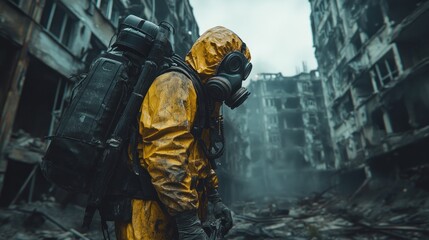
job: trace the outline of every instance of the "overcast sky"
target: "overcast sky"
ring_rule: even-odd
[[[252,56],[253,69],[251,77],[260,72],[282,72],[283,75],[288,76],[295,75],[297,65],[302,69],[302,61],[306,62],[309,70],[317,68],[317,64],[314,55],[310,22],[310,5],[308,0],[190,0],[201,34],[206,30],[217,25],[222,25],[234,31],[240,36],[250,49]]]

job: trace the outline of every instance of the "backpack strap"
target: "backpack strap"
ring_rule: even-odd
[[[193,85],[197,95],[197,109],[196,120],[193,125],[191,132],[196,139],[201,139],[203,129],[207,127],[210,114],[211,105],[213,105],[209,102],[210,98],[207,97],[207,94],[196,72],[185,63],[178,55],[174,55],[172,59],[173,59],[173,64],[167,69],[163,70],[161,74],[174,71],[182,73],[190,79]]]

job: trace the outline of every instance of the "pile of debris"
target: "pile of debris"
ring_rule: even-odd
[[[24,204],[12,206],[8,208],[0,208],[0,239],[23,240],[72,240],[76,239],[87,240],[99,240],[104,239],[100,226],[100,220],[98,216],[94,217],[90,230],[83,230],[81,227],[84,210],[83,208],[75,205],[68,205],[64,207],[57,203],[55,203],[53,197],[49,200],[34,202],[30,204]],[[114,228],[110,223],[109,228],[109,235],[114,240]]]
[[[257,203],[246,203],[238,204],[234,207],[235,213],[235,226],[225,238],[235,240],[244,239],[292,239],[296,240],[313,239],[349,239],[364,240],[369,239],[373,240],[396,239],[429,239],[429,194],[416,188],[407,181],[398,181],[393,184],[389,183],[372,181],[365,183],[365,187],[348,197],[333,194],[333,189],[301,199],[290,200],[279,199]],[[261,209],[256,206],[265,206]]]

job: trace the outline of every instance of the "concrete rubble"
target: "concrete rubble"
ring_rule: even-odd
[[[429,239],[429,194],[416,188],[408,181],[399,180],[393,183],[371,181],[364,183],[363,187],[350,196],[338,196],[333,189],[329,189],[325,192],[315,194],[309,197],[297,199],[272,199],[257,203],[248,202],[235,205],[235,226],[225,238],[231,240],[254,239],[292,239],[296,240],[313,239],[343,239],[366,240],[403,239]]]
[[[299,240],[309,239],[313,240],[324,239],[382,240],[393,239],[429,239],[429,193],[420,188],[424,182],[426,169],[415,169],[413,171],[401,176],[397,181],[385,181],[373,179],[366,180],[351,194],[345,195],[338,192],[339,187],[335,185],[325,190],[305,197],[285,198],[267,198],[260,200],[236,202],[230,205],[234,212],[235,226],[224,238],[231,240],[258,239],[288,239]],[[15,204],[5,208],[0,208],[0,239],[26,240],[41,239],[45,240],[86,239],[103,239],[98,216],[94,219],[90,231],[85,232],[80,226],[85,209],[74,202],[67,204],[57,203],[58,199],[49,194],[44,194],[40,200],[30,203],[22,199]],[[111,239],[115,239],[113,224],[109,222],[109,232]]]

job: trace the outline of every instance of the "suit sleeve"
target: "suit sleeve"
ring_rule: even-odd
[[[140,162],[148,171],[152,179],[152,182],[158,194],[160,200],[164,204],[171,215],[176,215],[177,213],[189,210],[196,210],[198,205],[198,196],[196,190],[191,188],[191,174],[188,168],[190,149],[194,141],[191,131],[197,108],[197,98],[196,93],[191,81],[183,74],[174,72],[170,72],[160,76],[154,81],[144,99],[141,110],[141,115],[139,128],[140,133],[143,137],[143,157]]]

